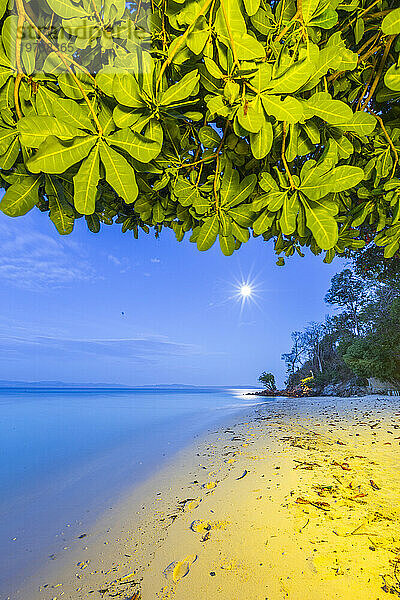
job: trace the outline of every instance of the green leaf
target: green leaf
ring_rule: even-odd
[[[119,72],[120,74],[120,69],[110,66],[105,66],[97,73],[95,78],[97,86],[108,96],[113,97],[114,79]]]
[[[66,98],[65,99],[59,98],[53,108],[55,117],[75,128],[87,129],[93,132],[94,130],[93,122],[89,116],[88,108],[86,104],[82,105],[70,99]],[[56,133],[53,134],[59,137]]]
[[[264,210],[256,220],[253,225],[254,233],[258,235],[266,232],[271,226],[275,218],[275,214],[270,212],[269,210]]]
[[[223,40],[229,40],[231,35],[235,38],[240,36],[246,32],[246,25],[242,10],[241,3],[237,0],[222,0],[222,2],[216,13],[216,17],[214,22],[214,26],[218,36]]]
[[[293,97],[288,96],[282,102],[279,96],[263,94],[261,96],[263,106],[267,114],[273,116],[280,121],[285,121],[290,124],[300,122],[303,118],[303,109],[301,103]]]
[[[250,227],[252,224],[255,215],[254,212],[249,204],[243,204],[229,209],[229,216],[239,225],[243,227]]]
[[[331,29],[338,21],[338,15],[336,11],[329,8],[322,13],[314,18],[309,22],[309,26],[314,27],[318,27],[324,29]]]
[[[140,108],[144,106],[144,102],[141,95],[139,85],[134,76],[129,73],[120,73],[113,77],[113,93],[116,99],[121,105],[134,108]]]
[[[85,17],[89,16],[87,12],[79,5],[76,4],[70,0],[46,0],[51,10],[57,15],[61,17],[66,19],[78,17]]]
[[[209,72],[211,76],[217,79],[221,79],[223,78],[223,74],[218,65],[211,59],[207,57],[204,57],[204,62],[208,72]]]
[[[328,173],[325,185],[329,188],[331,192],[341,192],[351,188],[355,188],[364,178],[364,172],[362,168],[349,165],[343,165],[333,169]]]
[[[161,105],[166,106],[170,105],[174,103],[178,103],[184,100],[190,96],[194,91],[198,83],[200,77],[197,68],[184,76],[179,82],[174,84],[161,94],[160,103]]]
[[[75,77],[79,82],[79,86],[74,78],[71,73],[67,72],[62,72],[58,77],[58,82],[61,89],[66,96],[73,99],[78,100],[84,98],[80,87],[87,93],[91,91],[92,87],[90,79],[86,75],[79,72],[75,73]]]
[[[197,246],[200,251],[205,251],[209,249],[215,243],[217,236],[219,232],[219,221],[218,216],[216,213],[215,215],[206,219],[200,229],[197,239]]]
[[[20,139],[22,144],[30,148],[37,148],[50,136],[55,136],[61,140],[70,140],[75,137],[87,135],[83,131],[74,126],[68,125],[66,122],[51,116],[35,116],[33,117],[24,117],[19,120],[17,124],[17,129],[20,135]]]
[[[320,92],[312,95],[310,99],[307,102],[307,108],[315,115],[326,121],[327,123],[340,126],[343,123],[347,123],[352,120],[353,114],[349,105],[339,100],[335,100],[331,99],[330,95],[324,92]]]
[[[247,15],[251,17],[252,16],[256,14],[259,9],[260,5],[260,0],[244,0],[244,4]]]
[[[388,70],[385,75],[384,80],[385,85],[392,90],[400,92],[400,67],[396,66],[394,63]]]
[[[357,45],[363,37],[365,28],[364,21],[360,16],[356,21],[354,28],[354,31],[355,41]]]
[[[220,190],[220,195],[221,205],[224,206],[233,198],[240,188],[240,178],[239,173],[236,169],[232,168],[232,166],[229,162],[226,167],[222,178]]]
[[[311,20],[313,16],[317,9],[320,0],[302,0],[302,16],[305,24],[307,25]]]
[[[0,128],[0,154],[4,154],[17,136],[17,134],[14,128],[13,129],[7,128]]]
[[[221,141],[219,134],[213,128],[209,126],[202,126],[199,131],[199,138],[204,147],[209,148],[216,148]]]
[[[53,174],[62,173],[75,164],[87,156],[95,143],[97,138],[94,136],[88,136],[75,138],[71,141],[61,141],[53,136],[49,136],[40,146],[36,154],[28,160],[27,167],[31,172],[36,173],[44,172]]]
[[[266,35],[270,34],[274,29],[275,25],[271,16],[263,8],[259,8],[255,15],[251,16],[251,22],[255,29],[261,33],[261,34]]]
[[[246,243],[249,239],[250,235],[250,233],[248,229],[240,226],[234,221],[232,221],[232,233],[235,237],[236,239],[242,243]]]
[[[265,57],[265,49],[263,45],[252,36],[246,33],[241,36],[237,38],[234,38],[234,45],[236,50],[237,56],[239,60],[243,60],[250,61],[256,59],[261,59]]]
[[[148,163],[157,157],[161,150],[162,144],[159,140],[153,140],[149,137],[130,130],[126,128],[118,131],[107,138],[108,143],[121,149],[137,160],[144,163]]]
[[[296,228],[297,215],[299,210],[299,202],[297,197],[297,193],[290,194],[292,195],[285,194],[285,198],[283,204],[282,210],[282,214],[279,222],[280,224],[281,230],[284,235],[289,235],[293,234]]]
[[[226,200],[224,203],[225,206],[231,208],[236,206],[240,204],[250,196],[254,190],[257,183],[257,176],[253,174],[244,178],[237,187],[232,187],[230,191],[229,196],[227,193]]]
[[[18,157],[20,149],[20,145],[18,137],[16,135],[4,153],[0,157],[0,168],[6,170],[10,169],[15,163]]]
[[[87,215],[93,214],[95,210],[95,201],[98,183],[100,178],[100,171],[99,148],[98,143],[90,152],[87,158],[83,160],[78,172],[73,178],[74,184],[74,204],[77,211],[82,214]]]
[[[261,104],[258,100],[246,103],[240,106],[236,114],[241,127],[247,131],[251,133],[257,133],[262,127],[266,121]]]
[[[287,71],[286,71],[279,77],[270,81],[267,88],[276,94],[290,94],[300,89],[310,78],[312,76],[315,69],[314,63],[308,60],[296,61]]]
[[[24,215],[32,209],[39,200],[38,195],[39,179],[38,177],[28,176],[23,181],[15,183],[8,188],[0,203],[0,209],[7,215],[11,217],[15,217]]]
[[[382,32],[386,35],[396,35],[400,33],[400,8],[396,8],[389,13],[384,18],[382,22]]]
[[[98,233],[100,230],[100,221],[98,216],[96,213],[92,213],[94,214],[84,216],[87,223],[88,229],[93,233]]]
[[[210,36],[211,32],[210,28],[204,16],[200,16],[197,20],[196,26],[192,29],[186,39],[186,43],[188,47],[194,54],[199,55],[202,51],[208,40]]]
[[[8,2],[7,0],[1,0],[0,5],[0,19],[2,19],[7,8]]]
[[[41,116],[43,115],[54,116],[54,108],[59,100],[59,96],[50,90],[42,85],[38,87],[36,95],[36,108],[37,114]]]
[[[47,55],[45,62],[44,60],[43,69],[44,73],[50,74],[57,75],[65,71],[66,71],[66,66],[60,57],[58,53],[52,52]]]
[[[270,121],[265,120],[260,130],[256,133],[250,133],[250,142],[251,148],[254,158],[258,159],[262,159],[268,155],[272,147],[273,141],[273,130],[272,125]]]
[[[266,192],[279,191],[279,189],[278,185],[275,180],[270,173],[266,172],[262,172],[259,184],[262,189]]]
[[[220,234],[219,237],[220,246],[221,250],[225,256],[231,256],[233,253],[235,249],[235,240],[233,236],[233,235],[224,236]]]
[[[329,212],[307,200],[303,195],[302,200],[306,213],[306,220],[307,226],[311,231],[319,247],[324,250],[328,250],[334,247],[338,240],[338,226],[334,217]]]
[[[301,185],[299,189],[311,199],[315,201],[323,197],[332,192],[340,192],[354,187],[360,183],[364,178],[364,171],[362,168],[348,165],[339,166],[329,170],[325,169],[318,164],[316,167],[311,168],[306,172],[303,167],[301,175]],[[314,163],[314,161],[307,161],[310,163]]]
[[[70,204],[65,200],[62,189],[56,179],[47,175],[45,188],[49,203],[49,214],[50,218],[60,235],[67,235],[72,232],[74,225],[74,211]]]
[[[2,87],[8,80],[13,74],[14,72],[10,67],[6,66],[0,65],[0,87]]]
[[[370,135],[374,131],[376,124],[376,120],[374,116],[366,112],[358,111],[352,117],[349,122],[339,124],[339,128],[347,130],[346,131],[354,133],[360,136]]]
[[[175,183],[173,190],[179,201],[182,206],[191,206],[200,199],[200,193],[197,187],[193,185],[187,180],[182,177],[178,177]]]
[[[138,195],[138,189],[136,181],[135,172],[131,166],[123,156],[111,148],[101,140],[100,145],[100,157],[105,169],[106,178],[107,182],[111,185],[119,196],[128,204],[134,202]]]

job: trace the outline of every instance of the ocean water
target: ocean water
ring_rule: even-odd
[[[84,533],[101,513],[110,509],[123,494],[148,476],[196,436],[225,420],[227,416],[259,402],[257,398],[242,396],[243,391],[212,389],[186,389],[146,390],[141,389],[119,390],[84,389],[64,390],[35,389],[12,390],[0,389],[0,600],[11,598],[24,581],[49,560],[54,559],[71,541]]]

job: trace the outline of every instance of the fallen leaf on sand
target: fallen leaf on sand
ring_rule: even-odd
[[[177,582],[188,574],[193,563],[197,559],[197,555],[193,554],[187,556],[181,561],[176,561],[170,564],[164,571],[164,575],[169,579],[176,583]]]
[[[198,507],[201,501],[201,499],[194,499],[196,500],[188,501],[185,505],[185,509],[188,510],[192,510]]]
[[[196,520],[191,523],[190,528],[193,532],[199,533],[203,533],[211,529],[211,524],[207,521]]]

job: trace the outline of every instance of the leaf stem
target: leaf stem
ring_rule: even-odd
[[[91,78],[94,83],[95,79],[86,68],[81,65],[73,59],[67,55],[61,52],[58,47],[51,42],[41,31],[27,13],[24,11],[25,18],[35,31],[40,38],[55,52],[57,53],[60,58],[64,57],[67,61],[77,67],[82,71],[90,78]]]
[[[166,69],[172,61],[174,57],[183,45],[196,22],[198,18],[204,14],[207,10],[213,0],[207,0],[199,12],[196,17],[188,27],[181,37],[179,38],[178,42],[171,53],[163,64],[156,82],[156,88],[158,88],[161,81],[164,73]]]
[[[389,38],[386,44],[385,49],[380,62],[379,66],[378,71],[370,89],[369,93],[366,99],[360,107],[361,111],[367,106],[373,95],[377,86],[383,71],[390,48],[393,41],[396,36],[392,34]]]
[[[220,0],[220,4],[223,12],[224,18],[228,33],[231,45],[234,61],[234,63],[233,67],[235,66],[239,66],[239,64],[236,47],[234,41],[232,31],[228,20],[228,16],[226,10],[224,2],[224,0]],[[232,70],[233,73],[234,67]]]
[[[377,119],[388,142],[394,154],[395,158],[395,160],[391,178],[394,176],[396,167],[399,161],[398,153],[396,148],[383,123],[383,119],[372,110],[368,108],[367,107],[367,111]]]
[[[22,40],[23,28],[25,20],[25,11],[21,0],[16,0],[16,4],[18,16],[16,35],[15,52],[16,63],[17,71],[17,76],[14,83],[14,97],[15,109],[19,120],[23,117],[23,115],[20,107],[19,98],[19,90],[20,84],[24,74],[22,67],[21,55],[22,47]]]

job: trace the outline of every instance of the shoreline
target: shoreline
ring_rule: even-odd
[[[202,600],[214,597],[229,600],[240,596],[247,600],[275,600],[288,597],[300,600],[325,597],[351,599],[359,595],[367,600],[383,600],[390,592],[400,594],[395,576],[400,549],[400,475],[395,471],[400,437],[400,403],[397,398],[320,398],[282,399],[263,403],[234,415],[186,448],[99,521],[70,551],[31,581],[23,596],[36,600],[99,598],[182,600],[197,597]]]

